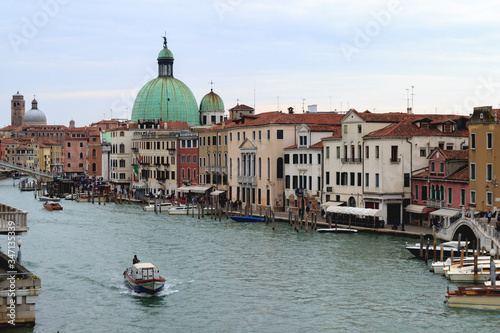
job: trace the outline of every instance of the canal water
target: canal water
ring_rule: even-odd
[[[29,233],[22,237],[23,264],[42,279],[42,293],[36,306],[36,324],[34,328],[24,329],[15,332],[245,332],[469,332],[490,332],[498,330],[499,312],[487,310],[451,309],[443,302],[447,286],[456,287],[442,277],[433,275],[424,262],[415,259],[404,248],[405,242],[415,240],[367,233],[343,235],[296,232],[286,223],[277,223],[275,230],[263,223],[236,223],[225,221],[143,212],[140,205],[83,203],[62,200],[63,211],[46,212],[31,192],[20,192],[9,179],[0,182],[0,202],[28,211]],[[125,287],[122,272],[131,264],[134,253],[143,262],[155,262],[167,282],[166,290],[155,296],[138,294]],[[0,244],[4,250],[7,246],[5,236]]]

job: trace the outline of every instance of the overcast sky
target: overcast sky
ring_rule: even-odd
[[[0,7],[0,98],[1,126],[10,125],[10,99],[18,91],[25,96],[28,112],[34,94],[49,123],[68,125],[72,118],[78,127],[109,118],[129,118],[137,91],[148,81],[157,76],[157,56],[162,47],[162,36],[166,33],[169,48],[174,54],[174,76],[192,89],[198,104],[214,82],[214,91],[221,96],[227,110],[239,103],[256,106],[257,112],[285,110],[291,106],[301,113],[303,105],[317,104],[318,111],[355,109],[379,112],[392,111],[405,112],[414,85],[413,108],[416,113],[442,113],[471,114],[473,106],[486,105],[499,106],[500,100],[500,19],[500,1],[356,0],[204,0],[124,0],[120,1],[98,0],[2,0]]]

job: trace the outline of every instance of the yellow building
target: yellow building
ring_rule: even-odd
[[[470,200],[469,206],[478,211],[495,211],[500,200],[500,191],[497,176],[500,176],[500,164],[495,164],[495,156],[500,155],[500,144],[497,148],[495,142],[499,144],[500,140],[494,139],[497,135],[500,139],[500,126],[497,120],[497,114],[500,110],[493,110],[491,106],[475,107],[473,115],[470,119],[469,130],[469,167],[470,173],[469,178]]]

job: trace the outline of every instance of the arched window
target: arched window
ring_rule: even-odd
[[[119,153],[125,153],[125,146],[122,142],[122,144],[120,144],[120,149]]]
[[[225,153],[224,156],[224,166],[227,167],[228,166],[227,161],[227,153]]]
[[[188,167],[187,172],[187,178],[190,179],[191,177],[190,167],[189,169]]]
[[[197,175],[196,177],[196,169],[193,169],[193,179],[196,179]]]
[[[279,157],[277,160],[277,173],[276,177],[279,179],[282,179],[283,177],[283,158]]]
[[[444,186],[441,186],[440,195],[441,195],[440,200],[444,200]]]
[[[229,161],[229,176],[232,177],[232,158],[230,158]]]
[[[182,174],[182,179],[185,179],[185,170],[183,169],[181,170]]]
[[[259,156],[258,164],[259,164],[258,166],[259,178],[261,178],[261,170],[262,172],[261,167],[262,167],[261,164],[261,159]]]
[[[435,189],[434,185],[431,185],[431,199],[435,199],[436,197]]]
[[[83,159],[83,152],[80,152],[80,159]]]
[[[237,158],[237,176],[240,176],[240,158]]]

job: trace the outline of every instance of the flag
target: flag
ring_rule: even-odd
[[[136,175],[137,174],[139,173],[136,165],[132,166],[134,167],[134,171]]]

